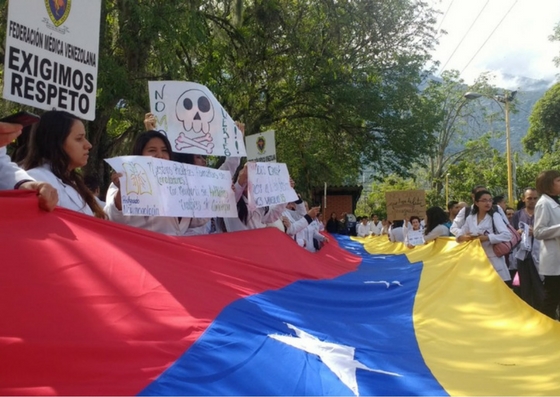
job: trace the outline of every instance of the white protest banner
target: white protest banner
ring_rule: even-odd
[[[406,237],[407,243],[413,246],[421,245],[425,243],[423,231],[421,230],[408,230]]]
[[[271,130],[265,132],[248,136],[245,137],[247,156],[247,161],[264,162],[276,162],[275,131]]]
[[[101,0],[78,1],[74,0],[9,0],[4,69],[4,84],[3,97],[8,100],[46,110],[65,110],[83,119],[94,120],[96,101]]]
[[[123,214],[133,216],[162,216],[206,218],[211,217],[237,217],[237,208],[234,193],[231,186],[231,174],[227,171],[181,163],[145,156],[123,156],[104,160],[118,172],[124,174],[120,179]]]
[[[282,163],[262,163],[250,162],[248,165],[248,193],[249,207],[256,208],[291,202],[299,200],[297,194],[290,184],[290,176],[286,164]]]
[[[149,91],[151,112],[155,115],[158,130],[164,131],[172,145],[174,152],[237,157],[244,157],[246,153],[242,132],[238,129],[233,120],[210,91],[204,86],[193,82],[171,81],[154,81],[149,83]]]

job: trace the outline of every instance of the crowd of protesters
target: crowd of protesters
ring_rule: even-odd
[[[342,214],[340,218],[333,212],[325,223],[318,207],[309,207],[307,202],[300,199],[294,202],[253,209],[249,208],[247,196],[247,164],[241,166],[242,158],[228,158],[219,169],[230,171],[237,204],[238,218],[136,217],[123,215],[120,194],[119,174],[113,174],[111,185],[104,200],[98,197],[99,184],[96,178],[84,177],[79,170],[86,165],[92,145],[87,139],[83,122],[69,113],[62,111],[49,111],[44,113],[25,141],[24,150],[18,149],[18,164],[12,162],[5,147],[17,138],[22,128],[18,124],[0,123],[0,190],[20,189],[36,191],[40,208],[51,212],[57,205],[88,215],[164,234],[182,236],[231,232],[275,226],[308,251],[315,252],[328,240],[327,233],[356,234],[361,237],[386,235],[392,242],[402,242],[411,249],[420,244],[427,244],[440,237],[454,237],[458,243],[478,240],[497,274],[510,286],[516,286],[520,297],[536,309],[553,318],[557,318],[560,296],[560,172],[553,170],[541,172],[536,181],[536,188],[525,188],[518,210],[507,207],[503,196],[493,196],[485,186],[473,187],[470,205],[453,201],[447,203],[447,213],[440,207],[430,207],[423,216],[397,220],[379,219],[377,214],[357,220],[351,214]],[[148,113],[144,122],[148,130],[138,135],[132,151],[133,155],[149,156],[206,167],[206,157],[198,155],[173,153],[168,139],[163,133],[156,131],[153,116]],[[519,242],[506,254],[497,252],[494,246],[515,241]],[[242,132],[245,126],[237,124]]]
[[[88,141],[83,122],[68,112],[52,110],[44,113],[25,139],[25,144],[18,145],[18,165],[11,161],[6,152],[6,145],[15,139],[21,131],[21,126],[4,123],[0,126],[4,132],[0,133],[2,146],[0,150],[0,175],[3,189],[30,189],[38,192],[40,207],[51,211],[56,205],[88,215],[168,235],[186,236],[247,230],[269,227],[276,227],[286,233],[300,246],[311,252],[316,252],[329,238],[320,233],[325,227],[318,219],[319,207],[309,208],[308,203],[300,199],[295,202],[251,209],[248,205],[247,190],[247,163],[241,165],[241,157],[227,157],[220,168],[230,173],[237,206],[238,217],[234,218],[208,218],[141,216],[123,215],[120,190],[120,174],[114,172],[111,177],[112,182],[105,197],[99,198],[99,182],[90,176],[83,176],[79,170],[87,164],[92,144]],[[207,166],[205,156],[186,153],[173,153],[170,142],[165,134],[155,130],[155,118],[148,113],[144,121],[147,131],[140,133],[135,140],[131,154],[181,162],[203,167]],[[238,128],[244,133],[244,125],[237,123]]]

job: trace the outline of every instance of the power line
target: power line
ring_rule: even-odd
[[[484,42],[469,61],[468,62],[466,66],[462,69],[461,73],[463,73],[465,70],[470,64],[489,40],[494,33],[498,28],[519,0],[516,0],[508,10]]]
[[[437,29],[437,31],[439,31],[445,19],[448,14],[449,10],[453,4],[454,2],[454,0],[452,0],[447,8],[447,9],[444,14],[442,20],[441,20],[439,25]]]
[[[486,7],[489,3],[490,0],[487,0],[486,2],[478,14],[461,40],[455,48],[454,50],[441,69],[440,68],[440,73],[443,71],[458,49],[475,24]]]

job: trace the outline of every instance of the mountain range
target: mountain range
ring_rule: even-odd
[[[536,103],[555,82],[554,80],[535,79],[519,76],[514,76],[505,74],[500,77],[502,81],[507,81],[508,91],[512,91],[517,90],[517,92],[510,116],[510,129],[512,149],[512,153],[518,153],[522,157],[529,157],[523,150],[522,140],[527,134],[529,127],[529,118]],[[505,121],[503,117],[499,117],[496,121],[480,126],[487,131],[495,131],[500,135],[495,138],[491,139],[491,145],[502,153],[506,151],[505,136]],[[481,99],[481,106],[487,106],[491,110],[497,111],[497,105],[488,99]]]

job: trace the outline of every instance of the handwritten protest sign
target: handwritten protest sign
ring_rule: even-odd
[[[71,1],[12,0],[9,3],[3,80],[4,84],[3,97],[12,101],[46,110],[58,109],[67,111],[83,119],[94,120],[95,115],[101,0]]]
[[[408,230],[406,237],[407,244],[414,246],[421,245],[425,243],[424,237],[423,230]]]
[[[193,82],[171,81],[154,81],[149,83],[149,90],[151,111],[155,116],[158,130],[165,131],[172,145],[174,152],[191,153],[197,154],[242,157],[246,155],[243,135],[233,120],[210,91],[204,86]]]
[[[275,131],[271,130],[265,132],[248,136],[245,137],[247,156],[247,161],[264,162],[276,162]]]
[[[425,190],[410,190],[408,191],[398,191],[386,192],[385,196],[387,207],[387,216],[390,221],[408,219],[414,215],[424,218],[426,210]]]
[[[279,204],[282,204],[298,200],[297,194],[290,184],[290,176],[286,164],[280,163],[264,163],[252,162],[248,164],[248,193],[249,207],[253,208],[257,208]]]
[[[124,176],[120,178],[123,214],[133,216],[164,216],[187,217],[237,217],[237,210],[234,193],[231,187],[231,176],[229,172],[206,167],[202,167],[144,156],[124,156],[104,160]]]

